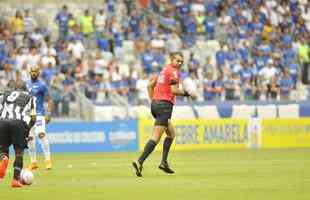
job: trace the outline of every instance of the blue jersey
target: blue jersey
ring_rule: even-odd
[[[31,81],[27,81],[27,88],[30,94],[35,98],[36,102],[36,111],[37,115],[45,115],[44,101],[45,99],[48,95],[48,89],[46,85],[42,80],[38,80],[34,82]]]

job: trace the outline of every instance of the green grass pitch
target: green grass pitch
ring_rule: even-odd
[[[77,200],[81,199],[86,200],[158,200],[310,200],[310,149],[288,149],[286,150],[207,150],[172,152],[170,156],[172,166],[177,172],[173,175],[167,175],[157,169],[161,154],[156,151],[144,165],[144,177],[137,179],[131,166],[131,161],[137,157],[139,153],[105,153],[83,154],[54,154],[54,169],[50,171],[40,169],[35,172],[35,181],[33,185],[18,189],[11,189],[9,185],[12,174],[10,170],[4,181],[0,183],[0,199],[9,200]],[[28,155],[26,155],[26,164],[29,164]],[[43,169],[44,164],[40,163]]]

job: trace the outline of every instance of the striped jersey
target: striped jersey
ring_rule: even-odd
[[[22,120],[29,124],[31,115],[35,115],[35,101],[28,92],[18,91],[9,91],[4,93],[2,102],[0,110],[0,118],[2,119],[15,120]]]

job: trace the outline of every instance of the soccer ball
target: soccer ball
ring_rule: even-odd
[[[26,185],[31,185],[33,182],[34,177],[32,172],[31,171],[27,169],[23,169],[21,172],[20,178],[21,176],[21,182]]]

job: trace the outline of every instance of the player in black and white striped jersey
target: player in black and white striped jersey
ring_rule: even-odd
[[[34,125],[36,119],[35,106],[35,101],[32,97],[27,91],[26,84],[20,81],[15,83],[15,90],[4,92],[0,114],[0,175],[0,179],[3,179],[6,173],[7,168],[9,159],[9,146],[12,145],[14,146],[15,155],[14,168],[14,175],[11,187],[22,187],[22,183],[20,181],[20,173],[23,167],[23,153],[25,148],[27,148],[27,137],[28,137],[30,128]]]

